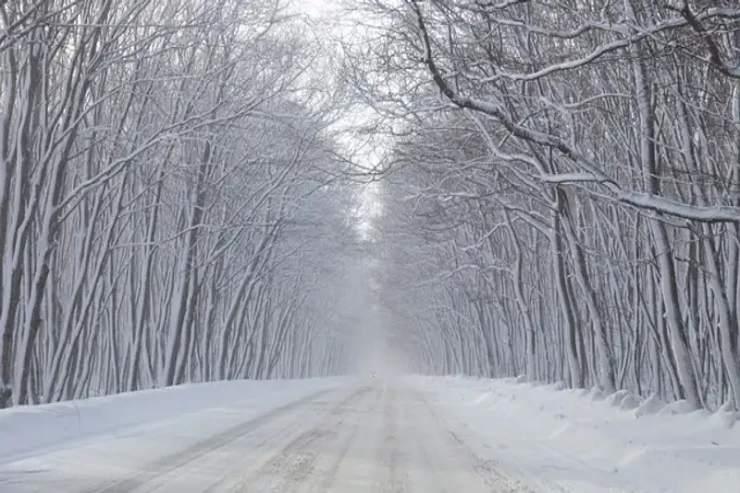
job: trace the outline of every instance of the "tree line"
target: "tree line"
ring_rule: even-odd
[[[385,211],[377,227],[386,244],[376,249],[386,268],[380,276],[394,334],[414,356],[413,367],[419,371],[494,376],[524,375],[532,381],[563,381],[575,388],[596,386],[606,394],[623,388],[638,395],[685,400],[695,409],[740,406],[740,230],[740,9],[735,1],[665,0],[566,0],[555,2],[531,0],[367,0],[362,3],[373,42],[351,48],[353,57],[367,62],[354,78],[356,90],[373,93],[377,127],[386,129],[389,143],[383,184]]]
[[[0,407],[75,398],[182,383],[234,378],[294,377],[340,373],[347,363],[335,307],[342,299],[322,295],[345,275],[326,257],[350,244],[352,232],[346,216],[354,197],[336,178],[341,165],[331,127],[339,100],[314,68],[320,62],[320,42],[279,0],[0,0],[0,314]]]

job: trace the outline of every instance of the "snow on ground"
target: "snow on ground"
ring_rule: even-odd
[[[640,403],[624,392],[603,399],[595,393],[581,390],[563,390],[561,385],[533,385],[517,383],[514,379],[494,380],[453,377],[409,377],[407,383],[421,391],[447,424],[451,432],[473,452],[479,461],[520,479],[534,489],[549,492],[585,493],[624,492],[657,493],[695,493],[701,491],[716,493],[740,493],[740,424],[732,426],[738,415],[721,411],[712,415],[705,412],[683,413],[681,402],[667,406],[651,400]]]
[[[45,405],[18,407],[0,411],[0,464],[39,454],[121,435],[141,432],[151,425],[165,425],[169,422],[186,419],[196,422],[203,421],[205,412],[209,419],[226,409],[242,410],[247,415],[255,415],[271,410],[287,403],[323,390],[334,389],[346,383],[346,379],[320,379],[273,381],[231,381],[203,384],[189,384],[167,388],[127,393],[78,401],[71,401]],[[210,426],[222,426],[225,420],[211,420]]]
[[[292,381],[230,382],[185,386],[58,404],[0,411],[0,492],[37,493],[49,491],[129,493],[232,492],[237,491],[431,493],[514,493],[740,493],[740,425],[732,426],[736,415],[724,412],[714,414],[682,412],[681,403],[666,406],[653,401],[639,403],[623,392],[603,399],[592,393],[499,380],[459,378],[407,377],[399,380],[346,378]]]
[[[465,447],[460,447],[421,395],[401,382],[375,379],[348,379],[341,381],[286,383],[286,395],[277,396],[271,382],[256,391],[252,385],[216,384],[221,392],[206,387],[175,392],[165,391],[130,396],[110,405],[96,417],[99,423],[124,414],[123,408],[147,407],[160,416],[167,414],[152,401],[156,400],[174,416],[118,431],[118,436],[90,435],[84,443],[66,443],[52,451],[34,452],[23,458],[0,464],[0,492],[5,493],[45,493],[52,490],[70,493],[206,493],[263,492],[278,493],[504,493],[532,493],[530,489],[512,488],[506,479],[479,470]],[[177,401],[190,403],[198,396],[212,391],[215,398],[227,401],[223,408],[210,407],[186,414],[178,414]],[[259,398],[242,406],[235,404],[234,390],[250,392]],[[34,433],[28,420],[18,427]],[[48,412],[37,423],[55,419]],[[78,405],[84,409],[93,403],[85,402]],[[186,400],[177,394],[191,395]]]

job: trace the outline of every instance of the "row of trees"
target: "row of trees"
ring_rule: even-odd
[[[351,206],[352,194],[334,178],[339,167],[329,129],[338,100],[315,82],[319,43],[306,43],[310,35],[276,0],[0,0],[0,98],[0,363],[1,407],[212,379],[318,375],[344,371],[347,338],[335,330],[342,321],[335,315],[342,296],[325,296],[343,277],[331,252],[349,252],[353,235],[345,213]]]
[[[395,335],[415,357],[415,367],[423,371],[498,376],[523,374],[533,380],[564,380],[574,387],[598,386],[607,393],[624,388],[639,394],[685,399],[694,407],[740,406],[740,230],[740,10],[735,1],[643,0],[484,1],[478,0],[367,0],[363,5],[378,21],[371,32],[378,38],[354,52],[370,62],[356,87],[375,91],[376,104],[393,136],[384,190],[386,211],[379,225],[390,248],[380,250],[386,270],[381,276]]]

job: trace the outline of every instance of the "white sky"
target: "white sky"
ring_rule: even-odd
[[[293,0],[292,5],[300,11],[314,17],[322,17],[337,11],[340,6],[336,0]]]
[[[389,357],[388,344],[384,318],[372,309],[374,297],[367,288],[373,277],[372,267],[358,273],[358,285],[352,291],[358,299],[355,312],[357,318],[356,337],[357,364],[359,370],[377,372],[392,367]],[[342,12],[345,7],[343,0],[293,0],[292,7],[302,14],[308,15],[316,24],[326,38],[347,38],[352,36],[356,43],[357,29],[352,27],[351,14],[346,11]],[[372,112],[369,108],[365,109],[354,107],[352,113],[343,118],[340,127],[347,127],[347,131],[339,135],[340,144],[346,147],[354,160],[367,169],[377,166],[380,160],[376,139],[362,139],[351,130],[352,125],[370,120]],[[358,187],[357,206],[354,218],[356,230],[362,240],[369,241],[375,236],[375,223],[382,212],[381,184],[376,182]],[[333,16],[342,17],[332,19]]]
[[[322,30],[329,30],[328,37],[334,36],[339,37],[357,36],[357,30],[352,28],[346,10],[343,16],[341,11],[347,7],[343,0],[292,0],[291,7],[301,13],[309,16],[312,20],[317,22]],[[364,187],[359,197],[359,208],[357,212],[357,228],[362,238],[367,240],[372,236],[373,220],[382,210],[379,195],[378,183],[370,183]],[[375,139],[361,140],[350,130],[339,136],[340,141],[352,154],[352,159],[360,162],[363,167],[369,170],[378,165],[381,158],[377,151]],[[355,123],[362,123],[370,120],[371,109],[367,108],[367,114],[359,109],[353,108],[354,113],[347,116],[346,121],[340,124],[349,126]],[[331,17],[341,15],[341,19]]]

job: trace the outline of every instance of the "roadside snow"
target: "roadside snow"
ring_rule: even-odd
[[[18,407],[0,411],[0,464],[39,454],[86,443],[106,437],[139,432],[138,428],[180,419],[191,415],[198,419],[206,410],[211,421],[221,408],[241,409],[248,414],[259,414],[319,391],[337,388],[347,381],[339,378],[331,379],[268,381],[230,381],[202,384],[190,384],[173,387],[113,395],[81,401],[73,401],[37,406]]]
[[[562,384],[540,386],[525,384],[515,379],[493,380],[452,377],[409,377],[409,383],[424,393],[457,436],[471,448],[483,466],[493,465],[521,479],[538,491],[578,493],[627,492],[654,493],[694,493],[698,491],[710,491],[714,493],[736,493],[740,491],[740,425],[733,426],[738,415],[721,410],[711,415],[705,412],[687,412],[683,403],[663,404],[653,398],[640,402],[625,391],[604,398],[594,391],[564,390]]]
[[[515,381],[457,378],[407,377],[405,391],[423,393],[429,406],[462,445],[460,452],[471,452],[478,470],[500,472],[540,493],[693,493],[700,491],[719,493],[740,493],[740,428],[736,414],[723,411],[717,413],[687,412],[683,403],[664,404],[652,398],[641,402],[623,391],[604,398],[594,391],[564,390],[562,385],[536,386]],[[334,402],[352,388],[349,378],[290,381],[239,381],[175,387],[51,405],[10,409],[0,412],[0,491],[27,480],[29,474],[66,481],[65,491],[82,490],[112,477],[130,477],[160,458],[172,456],[252,420],[322,390],[338,390],[322,396],[326,403]],[[252,444],[280,442],[278,435],[288,440],[303,427],[310,429],[314,412],[312,407],[299,407],[294,414],[279,415],[250,440],[199,459],[200,466],[225,473],[243,468],[244,453],[262,453]],[[83,469],[68,468],[68,464],[86,464]],[[413,412],[423,415],[420,406]]]

